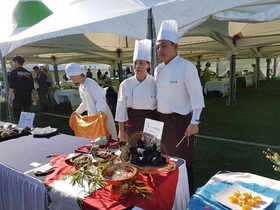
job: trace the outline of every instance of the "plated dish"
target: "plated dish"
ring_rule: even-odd
[[[250,209],[253,210],[262,210],[266,208],[272,203],[274,199],[258,193],[242,186],[237,184],[233,184],[233,185],[222,191],[212,196],[215,200],[222,204],[231,209],[237,210],[241,210],[243,208],[237,204],[239,203],[233,203],[229,201],[229,196],[231,196],[234,192],[247,193],[252,195],[252,197],[260,196],[258,197],[260,197],[262,201],[254,206],[251,206]]]
[[[57,128],[53,128],[49,126],[48,127],[40,128],[35,128],[32,132],[33,135],[41,136],[48,135],[55,133],[57,130]]]

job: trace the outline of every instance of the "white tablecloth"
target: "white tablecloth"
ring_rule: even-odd
[[[212,197],[214,195],[221,192],[234,184],[237,184],[268,197],[273,198],[273,203],[266,209],[273,210],[280,209],[280,181],[275,180],[265,177],[250,173],[244,172],[235,172],[221,171],[209,179],[209,181],[202,187],[197,189],[195,194],[191,198],[189,205],[190,210],[197,210],[204,209],[205,206],[209,206],[211,210],[212,209],[228,209]]]
[[[244,86],[247,87],[253,86],[255,83],[255,76],[253,74],[249,74],[249,75],[236,76],[237,84],[239,84],[239,81],[240,80],[241,80],[240,82],[244,82],[245,83]]]
[[[221,80],[216,80],[210,81],[205,83],[204,92],[207,96],[209,90],[210,91],[219,91],[222,95],[223,98],[224,96],[228,95],[229,89],[229,80],[227,79],[223,79]]]
[[[58,104],[69,101],[71,104],[72,110],[74,110],[78,107],[81,102],[81,97],[80,99],[79,91],[74,89],[67,89],[65,90],[59,90],[55,91],[54,96],[54,98],[57,104]]]
[[[239,181],[247,183],[256,183],[269,188],[273,189],[280,190],[280,181],[279,181],[265,177],[250,173],[242,172],[229,172],[227,173],[222,173],[214,175],[206,184],[207,185],[208,184],[220,182],[224,181],[231,182],[235,182]]]

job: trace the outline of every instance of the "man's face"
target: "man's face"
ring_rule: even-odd
[[[16,68],[20,67],[19,63],[17,61],[13,61],[14,68]]]
[[[161,40],[157,41],[157,48],[158,56],[163,62],[167,64],[168,63],[177,55],[178,44],[175,44],[170,41],[166,40]]]

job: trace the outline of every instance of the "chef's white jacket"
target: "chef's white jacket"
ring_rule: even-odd
[[[121,83],[119,88],[117,105],[115,117],[115,120],[119,122],[124,122],[128,120],[127,109],[127,108],[131,108],[139,110],[153,110],[157,108],[156,99],[156,90],[155,81],[154,77],[148,74],[146,78],[141,82],[138,81],[136,75],[125,80]]]
[[[177,55],[176,57],[171,60],[168,64],[161,63],[155,70],[155,75],[157,90],[157,110],[162,113],[169,114],[175,112],[179,114],[184,115],[189,114],[192,110],[196,109],[200,109],[205,107],[204,100],[201,83],[198,74],[196,67],[190,62],[184,59]]]

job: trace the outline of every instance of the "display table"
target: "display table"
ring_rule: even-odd
[[[270,206],[265,209],[269,210],[273,210],[280,209],[280,181],[275,180],[271,179],[261,176],[249,173],[235,172],[220,172],[215,175],[202,187],[197,189],[195,194],[191,198],[189,205],[189,209],[195,210],[196,209],[203,209],[207,206],[210,206],[210,209],[229,209],[224,206],[215,200],[212,196],[213,195],[220,192],[225,189],[231,186],[235,183],[268,197],[274,198],[273,202]]]
[[[253,74],[250,74],[246,75],[236,76],[236,79],[237,87],[250,87],[254,85],[255,83],[255,76]]]
[[[54,98],[57,104],[64,103],[62,102],[67,102],[69,101],[71,105],[72,109],[72,110],[76,110],[76,109],[79,105],[81,103],[81,99],[79,94],[79,90],[73,89],[67,89],[63,90],[56,90],[54,94]]]
[[[48,191],[44,184],[46,175],[36,176],[33,171],[36,164],[45,164],[50,162],[52,156],[59,156],[65,154],[65,156],[81,146],[90,143],[89,139],[61,134],[57,134],[49,137],[33,137],[33,135],[24,136],[0,142],[0,209],[11,210],[27,210],[62,209],[81,209],[81,206],[77,205],[77,201],[76,197],[69,197],[65,198],[62,192],[64,190],[59,188],[54,197],[53,191]],[[163,189],[175,192],[174,200],[171,200],[173,209],[187,209],[189,200],[188,183],[188,178],[184,161],[181,160],[178,168],[171,174],[165,174],[161,179],[151,176],[146,176],[149,183],[154,183],[151,187],[157,191],[153,193],[154,200],[149,200],[136,195],[138,202],[149,203],[155,207],[165,205],[159,200],[163,199],[170,202],[170,197],[160,190]],[[95,209],[94,205],[102,205],[103,201],[108,202],[108,189],[105,188],[96,198],[96,194],[89,197],[84,203],[84,208]],[[123,200],[128,203],[122,205],[133,206],[137,203],[135,199]],[[120,205],[116,200],[113,205]],[[68,202],[76,204],[70,206]],[[67,208],[61,207],[68,204]],[[170,181],[173,181],[173,185],[170,185]],[[93,202],[97,199],[99,203]],[[53,166],[56,170],[56,165]]]
[[[229,79],[225,78],[226,79],[218,79],[209,81],[205,83],[204,89],[204,93],[207,95],[217,95],[217,93],[223,97],[227,96],[229,93]]]
[[[0,142],[0,209],[11,210],[36,210],[40,209],[41,210],[48,209],[48,202],[47,204],[48,197],[47,190],[44,184],[45,176],[35,176],[33,170],[36,164],[44,164],[48,163],[50,159],[48,156],[58,154],[67,154],[73,152],[77,148],[90,142],[89,139],[76,137],[62,134],[59,134],[54,136],[48,137],[34,138],[33,135],[24,136]]]

